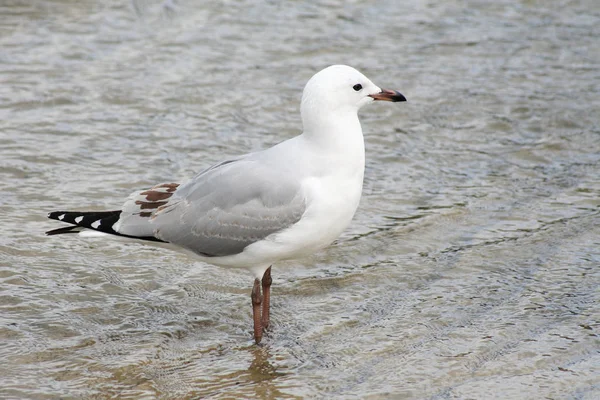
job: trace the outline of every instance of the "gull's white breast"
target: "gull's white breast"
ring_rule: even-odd
[[[303,183],[303,190],[306,196],[307,208],[300,221],[288,228],[272,235],[247,247],[240,256],[249,257],[259,264],[270,263],[278,260],[299,258],[311,254],[320,249],[324,248],[336,239],[350,223],[359,204],[362,188],[362,173],[358,176],[343,179],[338,176],[333,176],[318,178],[314,177],[305,179]],[[253,265],[245,265],[253,270]]]

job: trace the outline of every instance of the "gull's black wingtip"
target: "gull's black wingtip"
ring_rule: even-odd
[[[47,214],[47,218],[57,220],[63,220],[59,217],[65,215],[71,212],[65,211],[55,211],[51,212],[48,212]],[[69,221],[64,221],[67,222]]]
[[[50,236],[54,235],[72,233],[70,234],[79,233],[82,229],[82,228],[78,226],[66,226],[68,227],[64,227],[52,230],[45,232],[45,236]]]
[[[122,234],[114,230],[114,226],[120,218],[121,210],[115,210],[113,211],[87,211],[83,212],[75,211],[57,211],[48,213],[48,218],[71,224],[74,226],[70,226],[56,229],[46,232],[48,236],[67,233],[77,233],[86,228],[104,233],[141,240],[159,242],[164,242],[153,236],[135,236]]]

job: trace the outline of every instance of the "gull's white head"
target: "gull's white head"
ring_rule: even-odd
[[[315,74],[307,83],[303,92],[301,110],[306,129],[307,120],[311,120],[323,115],[355,113],[363,106],[376,100],[381,100],[395,102],[406,101],[405,97],[397,91],[382,89],[377,86],[361,73],[354,68],[344,65],[332,65]]]
[[[324,69],[317,73],[309,80],[304,89],[302,103],[307,102],[316,102],[330,110],[349,107],[358,110],[363,106],[376,100],[383,100],[395,102],[407,100],[400,92],[389,90],[383,90],[377,86],[361,73],[354,68],[344,65],[333,65]]]

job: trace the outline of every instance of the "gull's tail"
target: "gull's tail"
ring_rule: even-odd
[[[122,234],[114,230],[113,227],[120,217],[122,210],[114,211],[92,211],[88,212],[70,211],[57,211],[48,213],[48,218],[72,224],[73,226],[64,227],[52,230],[46,232],[46,235],[52,235],[72,233],[78,233],[85,229],[89,229],[100,232],[129,238],[161,242],[163,241],[152,236],[145,236],[141,237]]]

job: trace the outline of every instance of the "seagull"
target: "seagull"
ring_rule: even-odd
[[[255,276],[251,296],[255,343],[259,344],[270,323],[271,266],[276,262],[307,256],[331,244],[351,222],[361,198],[365,165],[364,139],[357,112],[365,105],[377,101],[403,102],[407,100],[399,91],[382,89],[354,68],[343,65],[332,65],[315,74],[304,87],[301,103],[303,133],[267,149],[228,159],[207,168],[185,183],[163,183],[130,195],[118,211],[57,211],[49,213],[47,217],[73,225],[47,231],[47,235],[74,233],[84,236],[113,235],[188,252],[204,262],[223,267],[247,268]]]

